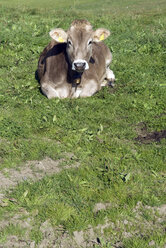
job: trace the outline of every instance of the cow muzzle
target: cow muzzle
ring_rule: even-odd
[[[89,66],[86,60],[84,60],[78,59],[80,60],[75,60],[72,64],[72,70],[79,72],[83,72],[84,70],[88,70],[89,68]]]

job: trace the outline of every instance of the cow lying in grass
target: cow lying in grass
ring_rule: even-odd
[[[102,28],[93,31],[91,24],[85,20],[74,20],[69,29],[65,32],[63,29],[57,28],[50,31],[50,35],[52,40],[43,51],[40,56],[38,64],[38,76],[43,94],[49,98],[70,98],[87,97],[91,96],[101,89],[101,87],[106,85],[106,81],[108,83],[115,81],[115,77],[113,73],[109,68],[109,66],[112,60],[112,55],[108,47],[103,42],[110,34],[109,30]]]

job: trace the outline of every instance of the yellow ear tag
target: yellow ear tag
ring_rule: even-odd
[[[99,39],[100,41],[104,40],[105,36],[104,38],[104,34],[102,34]]]
[[[58,40],[60,42],[64,42],[63,38],[61,37],[59,37]]]

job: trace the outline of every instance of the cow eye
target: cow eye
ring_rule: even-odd
[[[92,40],[89,40],[88,43],[88,45],[91,45],[92,44]]]
[[[72,43],[69,39],[68,41],[68,45],[71,46],[72,44]]]

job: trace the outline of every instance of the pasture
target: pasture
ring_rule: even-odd
[[[144,248],[149,247],[166,248],[166,158],[166,84],[165,80],[166,66],[166,38],[165,34],[166,16],[166,3],[161,0],[146,0],[142,1],[130,0],[108,0],[42,1],[9,1],[0,0],[0,247],[40,247],[75,248],[79,247],[126,248]],[[110,68],[114,71],[116,78],[115,88],[106,87],[92,97],[83,99],[53,99],[49,100],[41,94],[39,85],[35,78],[39,55],[50,40],[48,33],[54,27],[68,28],[72,20],[86,18],[91,22],[94,28],[105,27],[111,31],[111,35],[105,42],[113,52],[113,61]]]

